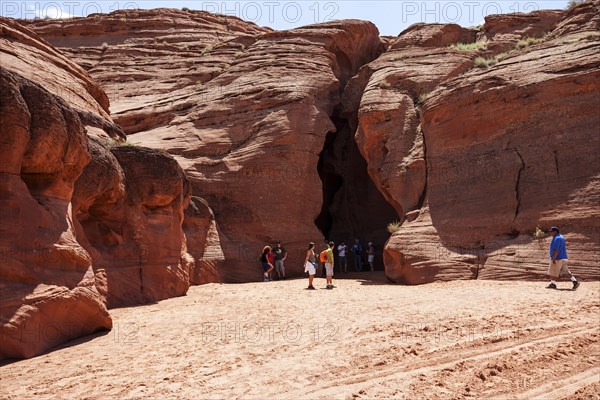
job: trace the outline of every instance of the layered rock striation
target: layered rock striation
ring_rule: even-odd
[[[76,111],[63,101],[38,85],[0,66],[0,123],[2,127],[0,175],[0,237],[1,251],[0,288],[2,294],[0,300],[0,358],[30,357],[65,341],[100,330],[111,328],[112,324],[102,292],[106,284],[106,278],[93,269],[90,254],[78,243],[75,232],[71,200],[75,182],[90,159],[84,127]]]
[[[0,127],[0,217],[0,267],[0,358],[31,357],[73,338],[111,328],[112,321],[106,308],[144,303],[185,294],[197,261],[188,254],[182,227],[185,209],[191,198],[189,181],[176,160],[165,152],[133,146],[123,141],[125,135],[108,114],[108,98],[102,88],[83,69],[72,62],[39,36],[11,20],[0,19]]]
[[[597,74],[597,1],[588,1],[568,11],[546,10],[525,14],[491,15],[481,27],[465,28],[451,24],[414,24],[395,38],[378,39],[375,27],[362,21],[342,21],[277,32],[232,18],[199,12],[172,10],[121,12],[68,21],[38,21],[33,27],[83,66],[113,94],[112,115],[130,136],[129,140],[173,153],[189,175],[194,189],[214,208],[214,237],[223,256],[221,280],[242,281],[260,276],[255,260],[258,248],[276,239],[283,239],[294,254],[294,263],[302,259],[304,243],[321,235],[331,238],[385,238],[382,226],[396,218],[403,224],[385,247],[385,264],[388,277],[396,282],[423,283],[441,279],[504,278],[534,278],[543,276],[546,244],[531,237],[536,227],[557,224],[571,231],[575,270],[585,277],[597,277],[597,231],[591,206],[597,197],[595,178],[599,161],[590,153],[569,154],[555,131],[567,131],[583,142],[595,144],[592,127],[598,121],[591,105]],[[573,191],[578,206],[559,206],[564,199],[537,195],[550,186],[546,160],[539,156],[545,141],[545,154],[567,169],[568,186],[574,173],[588,192]],[[581,211],[581,218],[555,212],[558,208]],[[369,178],[364,175],[364,163],[356,150],[365,158]],[[570,162],[560,162],[559,149]]]
[[[302,262],[307,243],[332,235],[331,221],[315,224],[320,215],[332,220],[331,211],[344,202],[322,194],[327,191],[342,198],[350,189],[342,190],[324,179],[330,170],[339,175],[341,166],[363,162],[360,181],[364,185],[357,197],[373,198],[371,210],[376,213],[387,205],[364,172],[364,163],[343,120],[338,118],[343,88],[360,67],[376,58],[383,50],[376,26],[366,21],[341,21],[278,32],[256,26],[232,17],[218,17],[202,12],[171,10],[123,11],[81,20],[38,22],[33,28],[76,60],[112,93],[111,115],[123,128],[132,143],[165,150],[176,157],[190,178],[194,193],[207,200],[214,213],[215,261],[206,263],[222,270],[214,273],[224,281],[245,281],[259,278],[262,272],[256,260],[263,245],[282,239],[289,252],[288,273],[299,275],[303,270]],[[351,161],[340,164],[331,157],[335,152],[324,147],[328,134],[332,142],[335,136],[354,147],[345,152]],[[362,222],[370,218],[354,200],[355,207],[338,227],[353,224],[352,214],[361,215]],[[348,241],[362,230],[360,221],[344,231]],[[380,221],[379,231],[384,233],[387,217]],[[197,245],[188,240],[188,249]],[[93,21],[98,27],[85,27]]]
[[[547,241],[532,238],[537,227],[561,226],[568,240],[572,270],[582,279],[597,279],[600,228],[597,210],[600,164],[597,128],[600,122],[597,105],[600,71],[598,1],[591,1],[578,6],[567,12],[555,11],[489,17],[479,31],[450,25],[416,25],[403,32],[383,56],[363,68],[354,79],[357,88],[348,93],[347,109],[358,109],[356,139],[369,165],[369,172],[387,198],[406,219],[387,244],[384,257],[388,277],[396,282],[414,284],[453,279],[542,279],[547,269]],[[366,87],[359,103],[352,95]]]

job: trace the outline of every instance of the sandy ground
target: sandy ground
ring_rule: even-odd
[[[336,289],[324,290],[324,279],[317,280],[318,291],[306,291],[306,280],[234,285],[212,284],[191,288],[187,296],[145,306],[112,310],[114,328],[111,332],[88,337],[36,358],[3,365],[0,369],[0,397],[11,399],[44,398],[95,399],[105,398],[224,399],[366,399],[383,398],[406,399],[600,399],[600,282],[583,283],[577,291],[544,289],[544,282],[463,281],[412,287],[386,285],[380,273],[368,275],[372,280],[352,279],[335,281]],[[562,288],[570,288],[570,283],[563,282]]]

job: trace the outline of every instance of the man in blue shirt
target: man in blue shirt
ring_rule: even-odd
[[[569,273],[573,286],[573,290],[577,290],[579,283],[571,272],[567,266],[568,259],[566,249],[566,240],[560,233],[558,227],[554,226],[550,229],[549,234],[552,236],[552,240],[550,244],[550,258],[551,260],[548,272],[551,278],[551,283],[546,287],[552,289],[557,289],[556,280],[560,275],[563,270]]]

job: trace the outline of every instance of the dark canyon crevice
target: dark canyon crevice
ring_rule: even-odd
[[[387,201],[369,175],[367,162],[360,152],[355,137],[358,118],[358,106],[349,110],[344,104],[352,97],[351,102],[359,104],[365,87],[358,89],[355,84],[349,85],[350,81],[359,74],[359,70],[385,53],[383,43],[379,42],[365,49],[365,53],[351,60],[341,51],[335,51],[336,60],[339,67],[340,92],[330,117],[336,129],[331,131],[326,136],[317,167],[322,186],[322,210],[315,220],[315,224],[322,233],[325,239],[334,241],[337,245],[344,242],[350,247],[356,238],[360,240],[361,244],[366,248],[368,242],[373,242],[376,248],[376,269],[383,269],[382,250],[389,236],[387,229],[388,224],[399,219],[394,207]],[[317,244],[317,251],[321,251],[326,245]]]
[[[370,241],[374,243],[380,258],[382,249],[389,236],[386,228],[389,223],[398,219],[397,213],[378,190],[368,173],[367,163],[361,154],[354,138],[354,132],[349,123],[348,119],[340,116],[340,107],[337,106],[331,118],[336,127],[336,131],[328,133],[317,166],[322,185],[323,201],[321,212],[314,222],[326,239],[335,241],[336,245],[343,241],[350,246],[357,237],[364,247]],[[376,261],[376,267],[382,270],[383,264],[379,257]],[[317,250],[320,251],[322,246],[317,243]]]

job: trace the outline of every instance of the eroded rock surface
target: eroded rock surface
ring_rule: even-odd
[[[195,262],[190,271],[190,283],[195,284],[201,284],[213,282],[222,282],[224,255],[220,244],[219,235],[219,229],[213,213],[208,204],[204,199],[193,196],[187,209],[186,208],[183,228],[186,236],[187,246],[187,252],[193,257]]]
[[[155,10],[151,12],[119,12],[82,20],[36,23],[35,29],[76,59],[100,82],[106,85],[111,96],[113,117],[129,135],[130,142],[168,151],[176,157],[190,178],[194,193],[207,200],[215,215],[211,237],[220,243],[214,247],[218,260],[220,248],[225,258],[218,276],[225,281],[244,281],[260,278],[261,272],[256,259],[263,245],[281,239],[290,253],[288,268],[290,275],[303,273],[302,261],[307,242],[322,240],[322,234],[314,224],[322,210],[323,190],[317,167],[323,151],[326,135],[338,131],[333,119],[344,85],[364,64],[376,58],[383,49],[375,25],[364,21],[345,21],[309,26],[289,31],[275,32],[229,17],[216,17],[206,13],[174,10]],[[188,240],[187,246],[199,255],[202,247]],[[85,27],[93,21],[100,27],[88,32]],[[85,32],[90,34],[81,36],[73,32]],[[177,30],[169,31],[175,23]],[[108,46],[101,49],[104,40]],[[379,195],[372,186],[372,193]]]
[[[196,261],[187,252],[182,228],[184,212],[191,195],[189,182],[176,160],[165,152],[134,146],[122,141],[124,134],[108,115],[108,98],[99,85],[84,71],[35,34],[11,20],[0,19],[0,55],[2,62],[0,69],[0,291],[0,359],[31,357],[71,339],[112,327],[112,322],[106,307],[140,304],[185,294],[190,283],[190,272]]]
[[[599,89],[600,61],[597,9],[599,2],[584,3],[557,18],[557,12],[488,18],[482,32],[501,34],[503,46],[494,48],[495,35],[489,35],[490,44],[474,54],[484,57],[504,52],[500,58],[483,60],[490,66],[461,65],[461,75],[450,74],[436,82],[420,107],[419,118],[407,131],[415,136],[414,126],[420,123],[426,156],[427,172],[408,182],[426,181],[422,208],[419,217],[402,225],[386,245],[386,272],[393,281],[415,284],[454,278],[519,279],[543,278],[547,269],[547,241],[531,238],[536,226],[560,225],[568,241],[570,264],[576,275],[584,279],[598,279],[599,218],[597,205],[600,198],[600,172],[597,95]],[[397,145],[387,149],[395,157],[411,157],[413,150]],[[380,157],[370,155],[366,153],[370,166],[381,165]],[[369,119],[359,116],[360,125],[374,126]],[[534,34],[541,34],[537,40],[517,43]],[[411,89],[413,85],[401,83],[398,91]],[[400,203],[407,190],[392,197]],[[515,47],[507,51],[508,36]],[[379,117],[375,123],[384,124],[386,119]],[[366,136],[373,141],[379,136],[371,134]],[[452,65],[452,58],[448,57],[447,67]],[[376,173],[383,178],[386,170]],[[389,170],[403,163],[395,162]],[[360,128],[356,138],[361,141]]]
[[[545,243],[530,236],[536,226],[560,225],[568,237],[574,271],[584,278],[597,278],[598,220],[594,205],[598,200],[597,113],[591,105],[598,90],[598,4],[592,0],[567,11],[549,11],[489,17],[481,28],[465,28],[450,24],[415,24],[395,38],[380,39],[374,25],[361,21],[341,21],[276,32],[229,17],[175,10],[125,11],[66,21],[38,21],[31,26],[85,68],[110,94],[112,116],[129,135],[128,141],[172,153],[190,178],[193,192],[209,202],[194,201],[183,228],[188,237],[185,249],[196,261],[182,255],[181,264],[189,266],[193,282],[252,280],[261,277],[256,257],[261,246],[281,238],[290,252],[288,271],[299,275],[306,242],[320,240],[322,234],[347,235],[341,228],[361,206],[370,214],[372,225],[357,221],[358,229],[376,231],[394,212],[382,211],[382,198],[353,196],[355,192],[372,193],[359,174],[350,174],[356,147],[366,160],[369,176],[404,225],[389,240],[385,252],[386,274],[397,283],[424,283],[442,279],[505,278],[540,278],[545,270]],[[356,145],[347,140],[355,132]]]
[[[109,307],[139,304],[185,294],[189,285],[189,268],[186,262],[185,241],[182,228],[184,210],[190,196],[188,180],[174,158],[162,152],[133,146],[116,145],[109,149],[99,140],[92,140],[90,144],[92,159],[77,182],[73,203],[81,233],[80,240],[93,257],[95,268],[101,270],[106,274],[108,287],[106,295]]]
[[[91,256],[77,242],[74,230],[71,197],[75,182],[90,158],[85,130],[78,114],[61,99],[51,94],[38,85],[0,66],[0,124],[2,131],[0,138],[0,214],[1,218],[0,231],[1,256],[0,283],[1,296],[0,303],[0,359],[30,357],[68,340],[100,330],[112,328],[112,321],[107,311],[101,288],[106,285],[106,278],[92,268]]]

